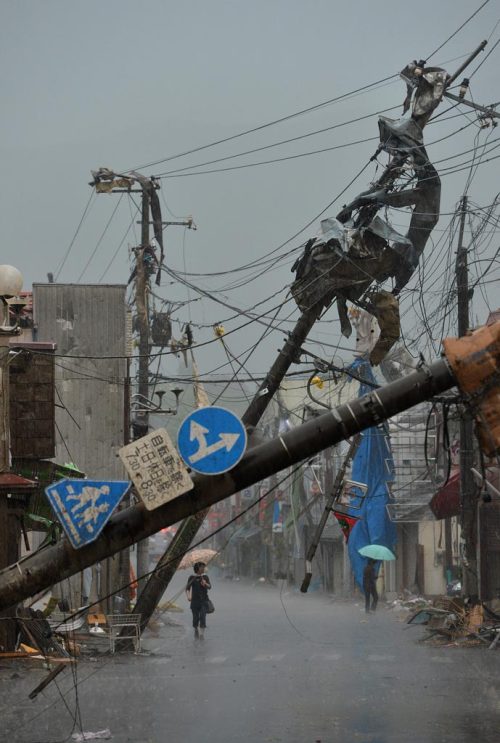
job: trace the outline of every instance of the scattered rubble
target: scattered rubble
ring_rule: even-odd
[[[82,743],[87,740],[104,739],[111,739],[112,737],[111,731],[107,728],[100,731],[92,732],[73,733],[72,739],[78,743]]]
[[[418,625],[426,625],[427,636],[423,638],[423,642],[431,641],[448,647],[459,646],[475,646],[485,644],[490,649],[495,649],[500,639],[500,616],[486,603],[482,603],[474,598],[466,600],[460,597],[450,597],[444,596],[436,599],[432,602],[426,602],[427,605],[416,606],[418,600],[414,602],[414,610],[407,620],[407,624]],[[410,602],[406,602],[406,609]]]

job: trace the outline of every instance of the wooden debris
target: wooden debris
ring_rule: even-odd
[[[30,657],[30,654],[23,651],[9,651],[5,652],[0,652],[0,660],[5,659],[24,659]]]
[[[59,665],[52,669],[42,682],[29,693],[29,699],[34,699],[56,676],[64,669],[64,665]]]

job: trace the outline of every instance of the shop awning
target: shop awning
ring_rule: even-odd
[[[437,490],[429,504],[431,511],[438,520],[460,515],[460,473],[456,472],[450,476],[447,483]]]
[[[23,477],[11,472],[5,472],[0,474],[0,493],[4,493],[31,492],[36,489],[37,483],[24,477]]]

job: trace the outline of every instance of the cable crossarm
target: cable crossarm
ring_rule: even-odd
[[[75,551],[66,540],[42,550],[18,564],[12,565],[0,572],[0,611],[13,606],[26,598],[143,539],[163,528],[201,511],[239,491],[311,456],[395,415],[458,385],[468,401],[474,401],[476,417],[482,427],[481,443],[486,454],[491,455],[500,452],[500,428],[498,412],[498,400],[500,360],[500,321],[461,339],[447,339],[444,344],[447,357],[428,366],[423,365],[417,371],[317,417],[272,440],[249,449],[235,468],[222,475],[211,477],[197,475],[193,477],[194,489],[150,512],[141,504],[126,508],[111,517],[97,540]]]

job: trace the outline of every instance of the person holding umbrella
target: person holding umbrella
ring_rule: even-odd
[[[375,613],[378,601],[378,594],[376,586],[376,581],[377,577],[375,571],[376,559],[368,558],[367,564],[363,571],[363,588],[365,596],[365,609],[366,613],[370,613],[370,598],[371,600],[371,610]]]
[[[205,574],[206,563],[199,561],[193,565],[194,574],[189,577],[186,586],[186,597],[190,603],[193,619],[193,625],[195,638],[203,638],[206,625],[206,617],[208,605],[208,590],[212,588],[208,575]]]

